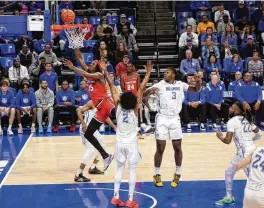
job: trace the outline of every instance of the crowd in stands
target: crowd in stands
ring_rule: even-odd
[[[209,1],[190,1],[190,10],[194,13],[201,11],[208,11],[211,15],[202,15],[197,25],[187,24],[186,29],[179,37],[179,70],[185,81],[192,83],[192,76],[198,74],[203,77],[203,89],[200,93],[186,92],[183,104],[182,119],[187,129],[191,129],[190,121],[199,117],[201,130],[205,130],[208,116],[212,121],[213,128],[217,128],[217,117],[223,118],[224,128],[228,118],[228,108],[236,100],[243,102],[246,108],[250,109],[254,115],[261,115],[257,119],[259,124],[264,125],[264,105],[261,88],[263,84],[263,63],[261,58],[263,54],[264,26],[264,2],[249,1],[238,1],[237,8],[233,11],[229,11],[221,2],[216,6],[212,7]],[[62,74],[63,65],[61,61],[65,58],[72,60],[74,64],[78,66],[73,50],[69,48],[68,39],[63,29],[58,35],[54,35],[51,42],[46,42],[42,32],[32,32],[31,37],[27,34],[17,37],[13,40],[3,36],[0,39],[1,43],[14,44],[16,52],[13,64],[9,69],[2,69],[2,75],[8,79],[2,79],[0,95],[0,118],[9,115],[8,135],[13,134],[11,127],[16,116],[20,134],[23,132],[21,117],[28,115],[32,118],[31,125],[31,131],[36,132],[35,124],[37,120],[39,134],[43,132],[43,114],[48,114],[48,125],[47,132],[55,132],[59,131],[59,115],[66,113],[71,114],[70,131],[75,131],[77,118],[75,109],[82,105],[90,98],[85,88],[86,81],[76,82],[79,77],[75,77],[75,83],[70,83]],[[120,14],[118,22],[112,24],[110,17],[117,14],[108,14],[101,17],[98,23],[93,24],[92,31],[85,36],[85,41],[94,41],[92,45],[80,49],[86,53],[92,54],[92,59],[85,62],[90,65],[94,59],[105,64],[116,85],[119,85],[119,79],[131,69],[135,75],[137,70],[133,64],[139,50],[136,40],[137,30],[126,14]],[[88,9],[98,15],[97,10],[105,8],[107,4],[103,1],[81,2],[60,1],[59,10],[68,9]],[[13,3],[5,11],[15,11],[13,15],[24,15],[30,12],[41,14],[44,8],[43,2],[33,1],[29,3]],[[91,23],[89,17],[84,16],[80,19],[83,24]],[[6,3],[1,3],[2,8]]]

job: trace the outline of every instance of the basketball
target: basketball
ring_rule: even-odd
[[[68,9],[64,10],[63,10],[61,14],[61,17],[64,23],[70,23],[74,22],[75,18],[75,14],[72,10]]]

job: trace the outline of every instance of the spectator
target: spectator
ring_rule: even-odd
[[[39,87],[39,79],[41,74],[45,72],[45,59],[46,58],[42,57],[38,60],[34,60],[36,61],[30,65],[28,70],[30,75],[30,80],[32,80],[32,82],[33,88],[37,90]]]
[[[196,33],[192,32],[192,25],[187,25],[186,28],[186,32],[182,33],[179,40],[179,48],[183,47],[187,45],[187,39],[189,36],[192,40],[192,45],[197,46],[199,45],[198,35]]]
[[[200,69],[201,68],[200,65],[199,61],[197,59],[193,59],[192,56],[192,52],[189,50],[187,50],[186,53],[186,59],[182,60],[180,66],[180,72],[184,75],[186,76],[188,74],[197,74],[197,73]]]
[[[39,58],[42,57],[44,57],[46,61],[46,63],[51,63],[53,67],[56,66],[60,66],[62,63],[58,61],[56,54],[53,52],[52,51],[51,45],[48,43],[47,43],[44,48],[44,51],[39,54]]]
[[[218,11],[215,12],[214,17],[214,21],[216,24],[216,25],[224,20],[223,19],[223,18],[225,15],[228,16],[229,20],[230,18],[231,20],[230,15],[228,10],[225,10],[224,4],[220,4],[218,8]]]
[[[215,31],[214,24],[213,22],[208,21],[208,19],[206,15],[202,15],[202,22],[199,23],[197,27],[197,31],[198,35],[202,35],[200,34],[205,33],[207,28],[210,27],[213,29],[213,33]]]
[[[8,72],[9,78],[12,84],[10,85],[13,86],[13,87],[17,85],[19,81],[20,82],[23,78],[25,78],[29,79],[29,76],[28,71],[26,67],[20,64],[20,59],[17,57],[14,61],[13,66],[9,68]]]
[[[125,42],[127,46],[128,51],[133,52],[131,51],[137,52],[139,50],[137,44],[137,43],[133,34],[130,33],[128,27],[129,27],[129,23],[128,25],[127,23],[123,25],[123,29],[121,33],[117,37],[117,42],[118,44],[121,40],[121,42]]]
[[[1,125],[1,118],[7,116],[9,117],[9,123],[7,131],[7,133],[9,136],[13,135],[12,128],[13,123],[15,115],[15,109],[14,94],[9,88],[10,84],[8,79],[3,79],[1,82],[0,87],[1,85],[0,96],[0,135],[3,135],[3,131]]]
[[[180,62],[181,60],[186,58],[186,51],[188,50],[192,51],[193,57],[195,59],[199,59],[199,60],[201,59],[200,55],[200,51],[198,47],[193,45],[193,41],[191,37],[188,37],[187,40],[187,45],[181,48],[180,49]]]
[[[245,5],[243,0],[239,0],[238,5],[238,6],[235,10],[234,12],[236,17],[236,20],[239,20],[243,18],[244,17],[246,17],[247,19],[248,15],[248,9]]]
[[[220,36],[222,32],[223,34],[226,30],[226,26],[228,25],[231,26],[233,32],[234,30],[234,25],[229,18],[229,17],[228,15],[224,15],[223,17],[223,21],[219,22],[218,26],[217,27],[217,31]]]
[[[198,72],[198,76],[201,77],[201,86],[203,90],[205,88],[207,84],[204,80],[204,70],[202,69],[201,68]]]
[[[215,56],[217,59],[218,62],[220,58],[220,53],[218,47],[213,45],[213,43],[211,39],[209,37],[206,41],[206,45],[202,47],[202,58],[204,62],[204,65],[206,65],[206,63],[208,60],[210,56],[211,55],[215,55]]]
[[[104,34],[104,29],[107,27],[111,28],[113,31],[113,27],[112,29],[111,25],[107,24],[107,17],[105,16],[103,16],[100,21],[100,23],[97,27],[96,31],[97,37],[101,38],[102,37],[106,34]]]
[[[262,97],[262,91],[260,85],[252,80],[252,74],[248,72],[244,75],[244,82],[242,82],[239,84],[237,86],[235,90],[235,98],[240,102],[244,104],[245,108],[246,108],[251,111],[252,115],[256,115],[256,112],[260,111],[261,119],[261,123],[263,126],[264,116],[264,105]]]
[[[228,39],[226,39],[226,41],[225,39],[221,48],[220,54],[220,58],[222,59],[229,58],[232,58],[235,53],[237,53],[237,50],[230,46],[229,43]]]
[[[200,11],[198,10],[202,11],[206,11],[211,9],[211,7],[208,1],[191,1],[190,7],[192,11]]]
[[[239,33],[243,32],[245,27],[248,26],[250,26],[252,31],[252,33],[255,29],[255,27],[253,23],[247,20],[247,16],[243,16],[241,20],[238,20],[236,24],[235,25],[235,32],[239,34]]]
[[[75,102],[75,92],[71,89],[69,87],[68,81],[64,80],[62,83],[62,89],[57,92],[56,99],[56,104],[54,110],[54,125],[53,132],[56,133],[59,131],[59,113],[62,112],[69,112],[72,118],[71,123],[70,131],[73,132],[76,130],[76,107],[74,106]]]
[[[263,63],[259,56],[259,53],[257,52],[253,52],[253,55],[252,60],[249,61],[248,66],[248,72],[250,72],[255,79],[255,81],[259,83],[262,87],[263,85]]]
[[[233,73],[240,72],[242,75],[243,71],[243,60],[240,58],[239,54],[234,54],[232,58],[228,64],[228,68],[226,70],[227,73]]]
[[[22,46],[22,49],[18,55],[19,60],[20,58],[20,63],[27,68],[35,61],[34,55],[29,51],[31,50],[29,50],[27,45],[23,45],[25,46]]]
[[[40,75],[39,82],[43,82],[41,81],[46,80],[48,84],[48,88],[54,92],[55,94],[58,90],[58,77],[56,73],[52,71],[52,67],[51,63],[45,63],[45,71],[44,73]]]
[[[36,98],[34,92],[30,91],[29,90],[29,83],[22,83],[21,85],[21,89],[22,89],[16,96],[16,114],[18,125],[18,134],[22,134],[23,132],[23,128],[21,122],[21,117],[23,117],[25,115],[32,116],[32,120],[31,133],[35,133],[36,113]]]
[[[67,0],[62,0],[59,5],[59,12],[62,12],[63,9],[68,9],[73,10],[73,7],[71,2]]]
[[[129,53],[124,42],[119,42],[117,45],[117,50],[115,52],[115,57],[114,55],[115,60],[115,64],[117,64],[121,62],[122,62],[124,56],[127,55],[128,57]]]
[[[206,72],[210,72],[214,71],[218,73],[222,70],[222,67],[220,63],[218,62],[217,61],[217,60],[215,55],[211,55],[209,58],[209,63],[208,61],[205,67]]]
[[[235,93],[235,88],[236,90],[237,85],[243,82],[242,77],[242,73],[240,71],[236,71],[238,72],[235,72],[235,80],[229,83],[228,90],[229,91],[233,91],[231,92]]]
[[[221,35],[221,42],[222,46],[224,44],[224,40],[228,40],[229,44],[232,45],[237,46],[237,36],[234,32],[234,31],[231,25],[227,24],[225,28],[225,30]]]
[[[131,63],[130,62],[129,56],[128,55],[124,55],[123,60],[123,61],[117,64],[116,67],[116,76],[119,78],[124,74],[127,72],[127,64]],[[134,71],[136,71],[135,69],[134,67]]]
[[[206,113],[205,97],[204,90],[200,90],[199,92],[194,92],[188,91],[184,92],[184,97],[182,113],[183,113],[183,121],[186,126],[187,124],[187,130],[191,130],[191,126],[189,122],[190,122],[191,118],[200,118],[200,129],[203,131],[207,130],[206,129],[204,124],[205,124],[207,120]],[[187,79],[187,83],[190,85],[191,85],[193,80],[193,76],[192,75],[188,75]]]
[[[115,25],[114,29],[114,33],[117,35],[121,34],[123,31],[123,27],[126,23],[128,30],[128,32],[134,35],[135,37],[137,33],[137,29],[134,26],[134,25],[128,22],[127,23],[126,16],[125,14],[121,14],[120,17],[120,21],[119,23]]]
[[[54,104],[54,95],[53,91],[48,88],[48,84],[46,80],[42,80],[40,83],[40,89],[35,92],[36,99],[37,113],[37,118],[39,127],[38,131],[39,133],[43,133],[43,129],[42,125],[43,119],[43,114],[47,113],[48,115],[48,124],[47,133],[51,133],[52,131],[52,125],[54,114],[53,106]]]
[[[85,81],[83,79],[80,84],[80,88],[75,94],[75,98],[77,102],[78,106],[80,106],[80,107],[85,105],[90,99],[89,94],[87,90],[87,85]]]
[[[20,16],[20,12],[17,10],[16,9],[13,13],[13,15],[18,16]]]
[[[206,29],[206,33],[201,34],[201,44],[202,46],[206,45],[206,41],[209,37],[211,39],[215,46],[217,43],[217,37],[214,33],[213,35],[213,29],[211,27],[207,27]]]
[[[87,33],[86,34],[84,37],[85,40],[92,40],[94,37],[94,28],[92,24],[91,23],[90,31]],[[87,17],[83,17],[82,24],[89,24],[88,18]]]
[[[106,55],[104,55],[100,57],[99,64],[102,65],[102,64],[106,65],[106,70],[110,73],[115,73],[115,71],[113,65],[108,61],[109,57]]]
[[[103,40],[106,44],[106,48],[110,51],[109,52],[115,53],[114,52],[116,49],[116,38],[117,37],[113,36],[112,37],[113,31],[111,27],[106,27],[103,32],[105,35],[96,42],[93,48],[94,55],[95,54],[97,49],[99,48],[101,40],[102,42]]]
[[[240,53],[242,58],[245,59],[248,57],[252,57],[253,56],[253,52],[259,52],[259,49],[258,44],[257,46],[254,42],[254,37],[249,35],[248,38],[247,44],[243,44],[241,48],[241,52]]]
[[[106,9],[106,2],[104,0],[100,0],[98,1],[90,1],[91,5],[91,8],[94,9],[99,9],[97,10],[102,9]]]
[[[28,15],[29,10],[28,6],[26,2],[20,1],[20,3],[19,3],[21,7],[21,9],[20,14],[24,15]]]
[[[134,66],[131,64],[127,64],[127,72],[121,76],[120,80],[120,84],[122,92],[132,91],[135,95],[136,95],[141,82],[140,77],[141,76],[134,71],[133,70]]]
[[[30,1],[29,6],[28,4],[29,8],[29,11],[36,11],[40,9],[41,11],[41,9],[37,3],[35,2],[37,1]]]
[[[223,127],[226,128],[226,124],[228,120],[228,114],[229,108],[228,104],[224,103],[223,94],[223,93],[225,90],[224,85],[221,84],[217,75],[211,75],[211,80],[208,84],[205,90],[206,96],[207,110],[208,114],[212,120],[213,125],[213,129],[217,129],[216,120],[217,114],[222,117],[224,118],[224,123]]]
[[[15,46],[16,48],[16,52],[18,53],[22,50],[22,46],[25,45],[27,45],[31,52],[32,50],[33,52],[34,47],[33,43],[30,39],[28,35],[26,34],[27,35],[22,35],[19,39],[14,41]]]
[[[35,53],[39,54],[43,52],[47,43],[48,45],[49,43],[45,41],[44,37],[44,33],[42,31],[42,38],[38,39],[34,44],[34,49]]]
[[[98,61],[99,60],[101,59],[101,56],[108,55],[112,56],[108,50],[106,46],[106,43],[104,41],[100,41],[100,45],[96,52],[95,57]]]
[[[251,27],[247,25],[248,26],[244,27],[243,32],[240,33],[240,38],[242,42],[242,44],[248,43],[247,42],[248,36],[253,36],[254,39],[256,39],[256,37],[255,33],[252,32]]]

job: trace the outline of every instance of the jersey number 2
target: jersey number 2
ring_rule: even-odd
[[[262,156],[261,155],[257,155],[256,154],[255,159],[252,165],[253,168],[258,168],[260,166],[262,168],[261,171],[264,172],[264,159],[262,162]]]
[[[123,111],[123,121],[124,123],[128,123],[128,111]]]
[[[172,92],[172,99],[176,99],[176,92]]]

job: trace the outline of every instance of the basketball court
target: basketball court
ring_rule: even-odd
[[[1,186],[0,193],[0,200],[1,208],[18,207],[30,207],[48,208],[67,207],[71,208],[86,207],[96,207],[100,208],[113,207],[110,203],[113,193],[114,184],[113,183],[116,166],[114,161],[104,175],[97,176],[91,175],[92,183],[74,183],[73,179],[84,152],[84,148],[81,142],[78,132],[70,133],[62,129],[59,134],[53,134],[41,136],[25,134],[20,136],[9,137],[5,136],[1,137],[0,142],[0,148],[1,158],[0,168],[1,172],[0,177]],[[225,194],[224,173],[229,162],[235,153],[235,148],[234,144],[228,145],[223,144],[215,137],[215,133],[211,132],[207,133],[185,133],[183,143],[183,154],[182,177],[178,188],[174,189],[169,186],[175,171],[173,152],[170,142],[168,142],[166,148],[161,169],[162,180],[166,181],[163,188],[156,188],[152,182],[153,170],[153,158],[155,151],[155,141],[152,136],[149,137],[144,140],[139,140],[139,145],[142,155],[142,159],[139,164],[137,171],[137,180],[135,198],[142,208],[154,207],[165,208],[173,207],[182,208],[196,207],[197,208],[208,208],[215,207],[214,202],[222,198]],[[242,208],[243,195],[243,191],[245,184],[245,177],[242,170],[234,177],[237,179],[234,183],[234,195],[236,199],[236,204],[229,207]],[[105,140],[108,151],[114,153],[115,135],[105,135]],[[125,200],[128,193],[128,183],[122,183],[121,188],[121,198]],[[123,182],[127,182],[128,174],[126,169]],[[263,139],[256,144],[264,145]],[[99,162],[99,168],[102,168],[103,163]]]

